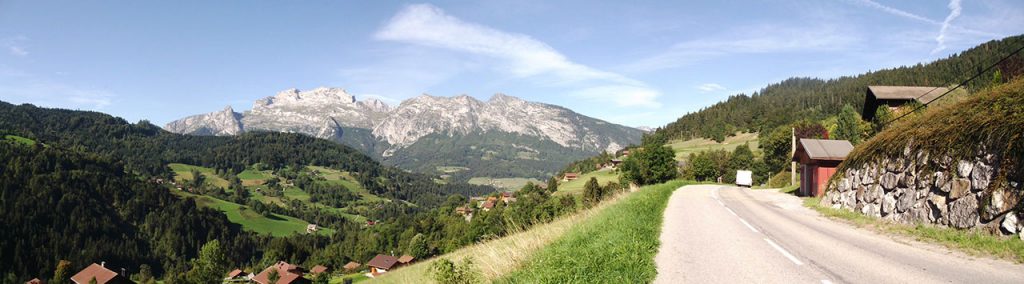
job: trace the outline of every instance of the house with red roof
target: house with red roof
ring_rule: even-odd
[[[98,284],[114,284],[135,283],[126,277],[106,268],[105,263],[101,264],[93,263],[70,278],[72,282],[78,284],[88,284],[94,281]]]
[[[367,264],[370,268],[370,273],[367,274],[367,276],[374,277],[387,272],[392,269],[397,267],[397,265],[401,263],[394,256],[379,254],[370,260]]]
[[[311,283],[311,281],[303,277],[304,273],[304,269],[296,265],[290,264],[284,261],[281,261],[268,267],[254,277],[253,277],[252,281],[261,284],[288,284]],[[270,273],[276,269],[278,276],[278,280],[274,283],[270,283],[269,279]]]

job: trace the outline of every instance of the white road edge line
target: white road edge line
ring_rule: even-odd
[[[734,211],[727,207],[725,207],[726,210],[733,215],[737,217],[739,217]]]
[[[791,261],[798,266],[803,265],[803,263],[787,251],[770,239],[768,238],[763,239],[767,242],[774,248],[781,253]]]
[[[755,233],[759,233],[759,231],[746,221],[744,219],[740,218],[738,219],[751,230]]]

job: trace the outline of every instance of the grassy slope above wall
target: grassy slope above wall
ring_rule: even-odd
[[[1024,78],[979,93],[965,99],[961,102],[928,109],[924,114],[916,117],[907,117],[857,147],[839,167],[838,172],[842,172],[849,168],[853,168],[888,157],[897,157],[902,155],[907,145],[915,152],[922,151],[933,154],[939,153],[950,156],[955,161],[959,159],[969,159],[975,155],[984,147],[1002,157],[1002,173],[1010,174],[995,177],[993,184],[997,184],[1000,178],[1022,182],[1021,163],[1024,163],[1024,96]]]

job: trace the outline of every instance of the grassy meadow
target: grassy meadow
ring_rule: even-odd
[[[603,169],[600,170],[584,174],[579,178],[575,180],[566,182],[559,184],[558,190],[555,194],[571,194],[582,193],[586,183],[591,178],[597,178],[598,184],[602,186],[606,185],[611,182],[619,182],[619,173],[613,170]]]
[[[739,145],[743,145],[744,143],[748,143],[755,156],[760,156],[761,152],[758,147],[759,146],[758,137],[758,133],[737,133],[736,135],[728,137],[721,143],[716,142],[712,140],[700,138],[682,141],[678,140],[670,141],[668,145],[676,152],[676,160],[680,160],[684,159],[691,153],[698,153],[702,151],[719,150],[719,149],[731,152]]]

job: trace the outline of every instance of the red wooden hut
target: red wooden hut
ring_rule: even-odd
[[[839,140],[800,139],[795,153],[793,159],[801,165],[801,180],[799,193],[803,196],[822,196],[827,185],[828,181],[835,172],[837,167],[847,156],[854,146],[847,140]]]

